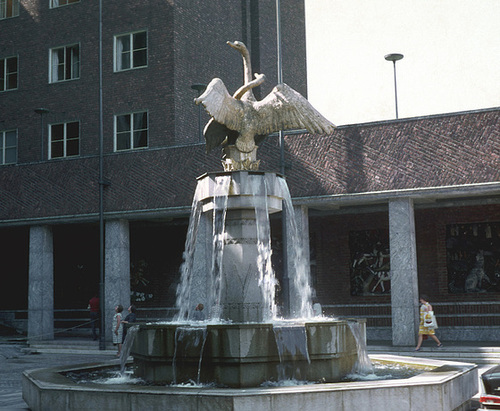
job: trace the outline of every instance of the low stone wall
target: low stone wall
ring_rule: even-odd
[[[196,387],[159,387],[128,385],[77,384],[64,376],[64,372],[81,370],[85,366],[69,366],[23,372],[23,397],[32,411],[80,409],[83,403],[86,409],[97,409],[101,411],[141,411],[145,409],[161,409],[189,411],[216,410],[253,411],[257,410],[268,411],[321,411],[332,409],[339,411],[419,411],[423,409],[464,411],[469,401],[478,391],[478,381],[477,366],[465,363],[456,363],[385,355],[371,357],[375,360],[396,363],[412,364],[416,366],[435,367],[433,370],[408,379],[346,383],[320,384],[275,388],[263,387],[244,389],[216,389]],[[95,364],[86,367],[99,368]],[[101,367],[110,366],[109,362]],[[118,365],[116,359],[113,364]]]
[[[165,384],[197,381],[235,388],[256,387],[267,381],[278,381],[285,378],[313,381],[336,382],[351,371],[358,357],[356,340],[350,329],[347,321],[320,321],[293,326],[289,325],[281,327],[271,323],[219,324],[200,326],[184,326],[177,324],[140,324],[131,352],[136,366],[135,374],[147,380]],[[365,321],[360,321],[363,340]],[[286,330],[286,335],[278,334],[280,329]]]

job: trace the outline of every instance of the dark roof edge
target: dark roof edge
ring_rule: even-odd
[[[387,124],[392,123],[403,123],[411,121],[415,121],[427,119],[431,119],[464,115],[469,114],[474,114],[490,112],[496,111],[500,111],[500,106],[496,107],[479,109],[445,113],[420,116],[403,118],[396,119],[375,121],[371,122],[357,123],[343,125],[337,126],[338,129],[354,127],[360,127],[375,126]]]
[[[116,220],[123,219],[132,220],[151,219],[174,218],[184,218],[190,216],[191,206],[180,206],[178,207],[169,207],[153,209],[128,210],[104,212],[104,216],[105,220]],[[31,225],[35,226],[44,225],[50,225],[76,223],[90,223],[99,221],[99,213],[90,213],[88,214],[62,215],[58,216],[52,216],[15,219],[10,219],[0,220],[0,227]]]
[[[391,190],[361,193],[339,194],[326,195],[322,196],[298,197],[293,198],[294,205],[318,206],[339,206],[388,202],[389,200],[410,198],[416,201],[424,201],[464,197],[470,197],[500,195],[500,182],[489,182],[487,183],[481,183],[449,186],[417,188]]]

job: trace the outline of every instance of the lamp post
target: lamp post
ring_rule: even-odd
[[[394,81],[395,97],[395,101],[396,119],[398,119],[398,109],[397,92],[396,71],[396,61],[403,59],[404,55],[402,54],[396,53],[392,53],[384,56],[385,60],[394,62],[393,63],[394,73]]]
[[[198,105],[198,132],[199,130],[198,137],[198,141],[200,144],[203,140],[203,136],[201,122],[201,105]],[[198,91],[198,98],[204,92],[207,86],[206,84],[197,83],[192,85],[191,86],[192,89]]]
[[[34,109],[35,113],[39,114],[41,119],[41,161],[45,160],[44,159],[44,116],[50,112],[49,109],[45,108],[38,108]]]
[[[286,316],[290,314],[290,278],[288,268],[288,237],[286,209],[283,205],[282,214],[282,268],[283,266],[282,289],[283,313]],[[281,11],[280,0],[276,0],[276,19],[277,41],[277,76],[278,84],[283,83],[282,53],[281,34]],[[280,167],[280,171],[283,177],[285,177],[285,158],[284,135],[283,130],[279,130]]]
[[[104,180],[104,133],[103,124],[104,120],[103,107],[103,0],[99,0],[99,20],[98,24],[99,38],[98,58],[99,84],[99,97],[98,101],[99,111],[99,178],[98,185],[99,183],[99,292],[100,314],[99,350],[106,350],[106,310],[105,275],[105,237],[104,214],[104,188],[106,184]]]

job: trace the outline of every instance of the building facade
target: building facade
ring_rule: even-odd
[[[140,318],[169,318],[173,313],[191,202],[198,175],[221,169],[219,152],[205,153],[199,130],[208,118],[192,103],[198,92],[192,85],[208,83],[213,77],[220,77],[230,90],[236,90],[243,81],[241,57],[224,43],[228,40],[243,40],[250,48],[254,72],[264,72],[268,79],[260,91],[262,97],[276,82],[276,41],[274,1],[203,2],[198,0],[158,2],[105,1],[101,10],[96,2],[63,0],[11,1],[2,3],[0,30],[10,35],[0,37],[0,134],[1,140],[0,187],[0,253],[3,263],[0,303],[0,322],[26,330],[30,339],[50,339],[85,315],[87,303],[100,285],[100,207],[104,221],[104,258],[106,317],[109,323],[116,304],[137,303]],[[500,190],[498,161],[500,156],[500,108],[485,110],[339,127],[332,135],[288,134],[285,138],[285,173],[309,252],[311,275],[317,298],[328,316],[367,317],[369,339],[392,339],[396,345],[413,345],[418,327],[418,294],[426,293],[437,312],[442,340],[498,339],[500,280]],[[298,1],[282,2],[284,81],[306,96],[304,5]],[[280,148],[276,136],[269,136],[259,150],[262,170],[280,171]],[[278,278],[283,279],[281,220],[272,218],[274,262]]]
[[[94,294],[99,276],[99,229],[96,225],[101,211],[115,213],[114,223],[106,221],[106,269],[109,310],[119,302],[126,306],[129,299],[129,263],[119,263],[119,259],[128,259],[128,252],[121,245],[128,230],[128,222],[121,211],[153,213],[168,221],[172,218],[157,211],[177,209],[174,214],[187,218],[184,201],[191,195],[188,187],[178,190],[175,174],[149,171],[138,180],[130,177],[135,167],[165,161],[175,165],[176,172],[188,166],[184,158],[170,155],[175,147],[196,155],[189,174],[195,175],[204,163],[218,163],[217,155],[204,156],[199,130],[208,117],[192,102],[199,92],[197,85],[206,84],[214,77],[223,78],[228,90],[235,90],[244,82],[241,56],[225,44],[229,40],[243,40],[250,50],[254,72],[266,72],[268,80],[258,93],[266,93],[276,84],[276,5],[272,0],[227,2],[175,1],[158,2],[63,0],[9,0],[0,4],[0,109],[2,220],[4,257],[12,251],[9,244],[15,244],[16,258],[3,273],[15,272],[14,291],[5,292],[3,308],[29,310],[29,335],[51,336],[53,312],[70,306],[83,307],[89,294]],[[303,1],[291,1],[282,7],[282,17],[295,23],[284,30],[289,40],[282,43],[286,82],[301,92],[306,93],[304,9]],[[112,193],[119,186],[126,191],[140,187],[143,192],[137,196],[130,191],[125,200]],[[33,207],[20,205],[25,188]],[[14,315],[25,322],[28,316],[18,312]],[[73,263],[57,256],[73,256]],[[105,187],[101,202],[100,187]],[[148,221],[144,214],[139,220]]]

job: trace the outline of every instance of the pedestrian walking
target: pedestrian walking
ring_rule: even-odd
[[[420,308],[420,319],[418,341],[416,346],[415,351],[419,351],[421,347],[422,343],[424,339],[429,337],[433,339],[437,344],[438,348],[442,347],[442,344],[435,334],[435,325],[432,325],[426,322],[426,320],[429,316],[433,315],[433,309],[431,305],[428,301],[427,296],[421,295],[419,300],[421,305]]]

